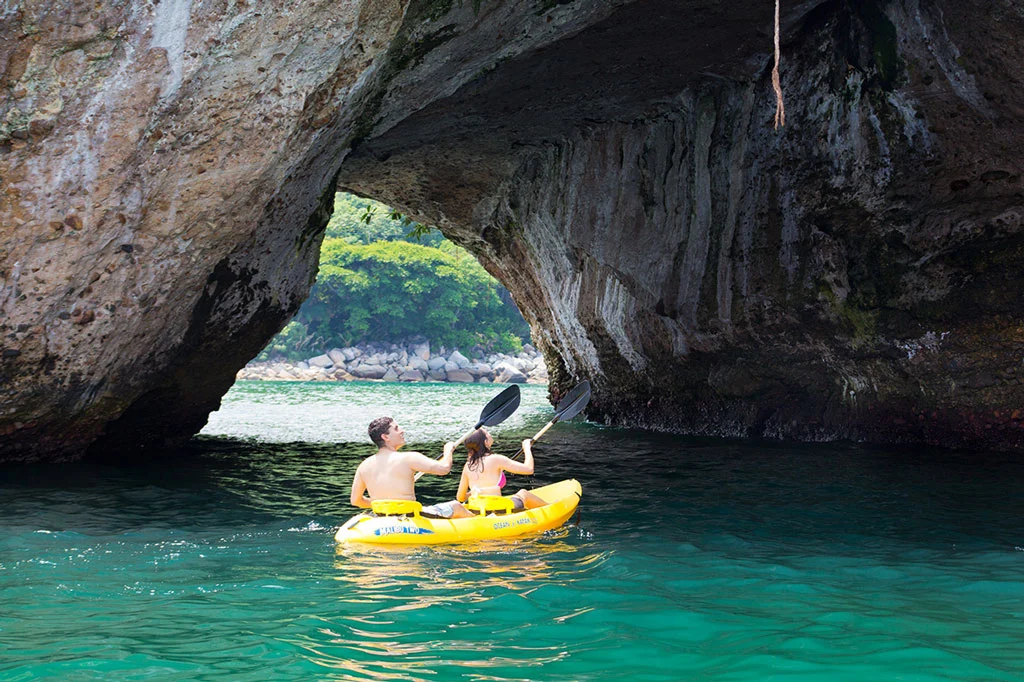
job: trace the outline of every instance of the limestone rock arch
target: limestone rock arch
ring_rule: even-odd
[[[1022,444],[1022,157],[1021,8],[1019,2],[813,1],[783,4],[783,73],[788,125],[777,133],[769,76],[773,6],[761,0],[728,3],[668,0],[259,2],[194,6],[186,0],[89,4],[61,0],[8,3],[0,28],[0,460],[73,458],[96,446],[108,451],[174,443],[198,430],[242,366],[297,309],[315,276],[318,247],[336,186],[372,196],[434,225],[471,250],[512,292],[555,370],[553,391],[586,377],[595,384],[592,418],[699,434],[820,440],[835,438],[1018,449]]]

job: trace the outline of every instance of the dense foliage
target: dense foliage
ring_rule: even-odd
[[[292,322],[272,340],[260,357],[264,359],[274,354],[297,359],[331,347],[378,341],[396,342],[416,336],[426,336],[433,344],[468,349],[478,344],[500,352],[519,351],[530,330],[505,290],[471,255],[442,237],[439,232],[390,216],[391,209],[375,202],[344,194],[337,195],[334,214],[321,249],[319,274],[308,298]]]
[[[379,241],[407,240],[433,246],[437,246],[445,240],[439,231],[411,220],[385,205],[373,200],[346,193],[338,193],[335,198],[334,211],[325,231],[326,238],[338,238],[354,244],[367,244]]]

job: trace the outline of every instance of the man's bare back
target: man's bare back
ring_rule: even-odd
[[[427,459],[419,452],[399,452],[382,450],[363,461],[356,471],[356,480],[361,479],[371,499],[394,499],[415,500],[414,479],[416,472],[423,469],[413,467],[417,464],[423,465],[419,458]]]
[[[405,443],[404,432],[394,420],[389,420],[386,431],[376,434],[375,443],[379,444],[378,452],[364,460],[356,470],[351,491],[351,503],[357,507],[370,508],[372,500],[391,499],[416,500],[414,476],[418,472],[445,475],[451,471],[454,443],[446,443],[443,457],[439,460],[431,459],[418,452],[398,452]]]

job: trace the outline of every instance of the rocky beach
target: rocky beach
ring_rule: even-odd
[[[442,346],[434,353],[428,340],[404,344],[376,343],[343,348],[335,348],[301,361],[278,359],[250,362],[236,374],[239,380],[304,381],[353,381],[360,380],[408,382],[509,383],[548,384],[548,371],[541,353],[530,344],[525,344],[522,351],[515,355],[487,352],[480,348],[474,348],[465,355],[459,349],[449,350]]]

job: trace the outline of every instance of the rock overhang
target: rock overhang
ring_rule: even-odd
[[[554,391],[587,376],[595,381],[594,418],[701,434],[1020,447],[1019,304],[1010,297],[1020,269],[1020,97],[1014,4],[959,4],[809,2],[783,7],[784,71],[789,124],[781,133],[770,130],[775,101],[767,82],[773,6],[766,3],[670,2],[484,2],[366,2],[337,7],[191,9],[168,2],[159,17],[132,3],[80,13],[80,36],[60,33],[52,16],[21,5],[20,25],[7,22],[4,166],[4,415],[4,458],[79,456],[86,444],[102,437],[109,447],[177,440],[200,427],[239,367],[294,311],[309,288],[333,183],[373,196],[438,225],[509,285],[554,368]],[[57,78],[62,71],[80,76],[72,89]],[[49,159],[62,173],[40,172]]]

